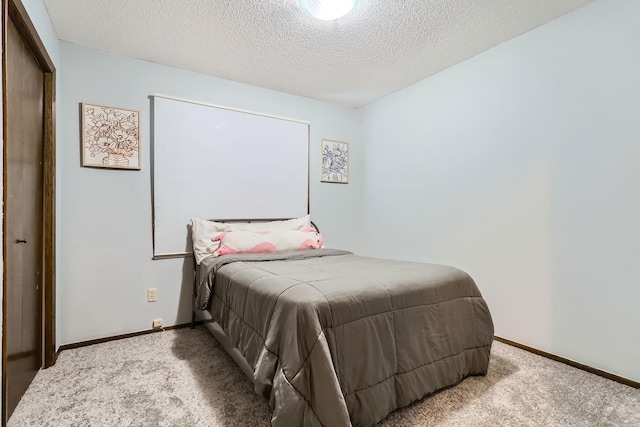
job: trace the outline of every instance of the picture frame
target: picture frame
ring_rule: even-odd
[[[348,184],[349,172],[349,143],[331,140],[322,139],[321,142],[321,182],[332,183]]]
[[[141,170],[140,112],[135,110],[82,102],[81,107],[81,121],[82,167]]]

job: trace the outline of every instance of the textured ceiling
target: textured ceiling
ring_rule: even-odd
[[[411,84],[588,3],[593,0],[360,0],[350,14],[336,21],[315,20],[301,11],[293,0],[44,0],[59,39],[75,43],[214,76],[352,107],[359,107]]]

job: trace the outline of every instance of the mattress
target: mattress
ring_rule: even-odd
[[[265,396],[273,409],[272,426],[372,426],[391,412],[441,388],[455,384],[470,375],[483,375],[487,372],[493,335],[493,323],[486,303],[472,278],[461,270],[448,266],[370,258],[332,249],[321,249],[274,254],[228,255],[203,260],[197,275],[195,309],[207,311],[251,369],[255,392]]]

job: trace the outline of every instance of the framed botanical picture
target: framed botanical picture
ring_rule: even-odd
[[[82,166],[93,167],[141,170],[140,138],[140,111],[85,103],[81,103],[82,123]]]
[[[348,184],[349,166],[349,150],[348,143],[329,140],[321,140],[321,182],[338,183]]]

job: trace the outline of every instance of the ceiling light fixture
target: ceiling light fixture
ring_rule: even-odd
[[[335,20],[344,16],[352,10],[358,0],[298,0],[299,7],[306,13],[311,16],[321,20]]]

